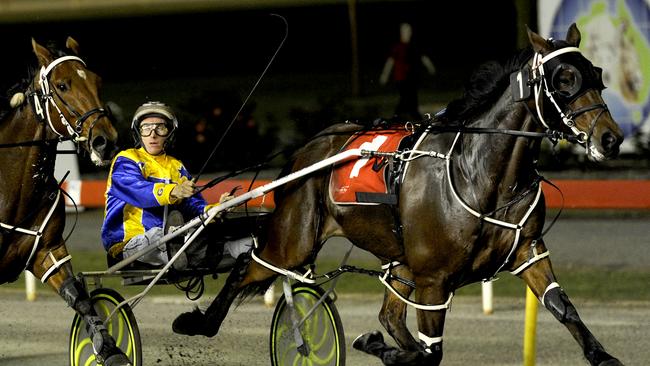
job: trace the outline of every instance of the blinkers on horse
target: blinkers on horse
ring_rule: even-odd
[[[353,346],[378,357],[387,365],[439,365],[442,359],[443,334],[446,312],[455,289],[490,278],[502,271],[509,271],[523,279],[537,297],[574,337],[591,365],[612,366],[622,364],[607,352],[583,322],[555,276],[544,240],[545,203],[537,167],[543,138],[567,138],[584,146],[589,159],[597,161],[616,156],[624,135],[603,103],[601,73],[579,52],[580,34],[575,24],[569,27],[566,41],[548,41],[529,30],[530,47],[505,65],[489,64],[478,71],[464,97],[449,103],[444,113],[422,125],[423,132],[412,150],[393,153],[410,160],[403,176],[397,206],[379,205],[340,205],[332,201],[328,191],[329,174],[319,172],[289,183],[274,191],[275,210],[270,217],[267,230],[250,262],[240,261],[218,295],[204,313],[199,311],[182,314],[174,321],[174,330],[182,334],[216,336],[234,299],[263,291],[281,273],[297,272],[296,279],[306,272],[300,269],[313,262],[319,250],[331,236],[344,236],[356,246],[372,253],[386,265],[387,275],[382,279],[392,289],[386,290],[379,320],[398,346],[387,345],[378,331],[358,337]],[[296,152],[280,175],[285,177],[338,154],[353,135],[364,131],[364,126],[341,122],[325,129]],[[418,329],[417,341],[406,326],[406,302],[417,307]]]

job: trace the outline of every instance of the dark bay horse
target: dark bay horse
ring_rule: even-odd
[[[79,56],[79,44],[69,37],[65,43],[70,55],[53,47],[44,47],[32,39],[32,47],[38,63],[28,71],[28,77],[14,91],[8,109],[3,110],[0,125],[0,218],[0,284],[15,281],[24,270],[29,271],[59,294],[89,325],[97,360],[105,365],[131,365],[128,359],[117,347],[92,306],[88,295],[82,284],[75,278],[63,237],[65,222],[64,201],[59,184],[54,177],[54,168],[58,142],[69,138],[86,151],[97,165],[108,164],[116,151],[117,133],[101,103],[98,95],[101,81],[98,75],[86,68],[85,62]]]
[[[601,97],[603,86],[600,72],[578,50],[581,34],[572,24],[565,40],[547,40],[528,30],[530,46],[505,63],[488,63],[475,72],[462,98],[451,102],[443,113],[420,124],[417,141],[409,152],[393,156],[408,162],[401,179],[397,205],[336,205],[328,193],[330,172],[320,171],[289,183],[274,191],[276,207],[256,255],[262,261],[279,268],[296,269],[313,262],[323,243],[332,236],[344,236],[357,246],[371,252],[387,264],[385,282],[392,287],[386,292],[379,320],[400,347],[387,346],[380,332],[366,333],[355,340],[354,347],[380,357],[385,365],[439,365],[442,359],[442,345],[445,316],[454,291],[464,285],[493,278],[503,271],[509,271],[523,279],[544,305],[574,336],[590,365],[622,365],[608,353],[589,330],[556,280],[543,236],[546,211],[540,176],[535,168],[543,138],[563,138],[582,145],[591,160],[599,161],[617,156],[623,136]],[[256,260],[238,264],[215,300],[204,313],[198,311],[182,314],[174,323],[174,331],[185,334],[215,335],[235,298],[256,292],[268,285],[277,274]],[[334,125],[319,134],[296,153],[284,171],[285,175],[311,165],[339,152],[353,134],[363,130],[362,126],[347,123]],[[417,308],[418,341],[411,334],[405,324],[407,304]],[[390,276],[398,276],[415,282],[414,290]]]

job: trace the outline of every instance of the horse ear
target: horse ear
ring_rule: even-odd
[[[71,50],[78,56],[80,55],[80,47],[78,42],[73,38],[69,36],[66,41],[66,47]]]
[[[37,58],[40,65],[43,66],[50,64],[53,59],[51,54],[47,49],[36,42],[34,38],[32,38],[32,44],[33,50]]]
[[[526,27],[527,31],[529,40],[535,52],[542,54],[550,51],[549,43],[542,37],[536,33],[531,30],[527,25]]]
[[[566,38],[566,41],[576,47],[578,47],[581,40],[581,34],[577,27],[575,23],[572,23],[568,30]]]

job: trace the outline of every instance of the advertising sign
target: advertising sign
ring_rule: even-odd
[[[622,152],[632,153],[638,152],[640,148],[648,148],[650,138],[650,0],[545,0],[538,2],[538,18],[540,34],[545,37],[551,37],[557,39],[565,39],[566,32],[571,23],[576,23],[582,35],[582,40],[579,47],[585,56],[598,66],[603,68],[603,81],[607,88],[603,92],[603,97],[615,119],[624,131],[625,141],[621,147]]]

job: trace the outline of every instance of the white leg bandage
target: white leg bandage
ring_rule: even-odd
[[[439,343],[443,342],[442,341],[442,336],[440,337],[430,337],[420,332],[418,332],[418,337],[426,346],[425,351],[429,353],[431,353],[430,349],[432,344]]]

